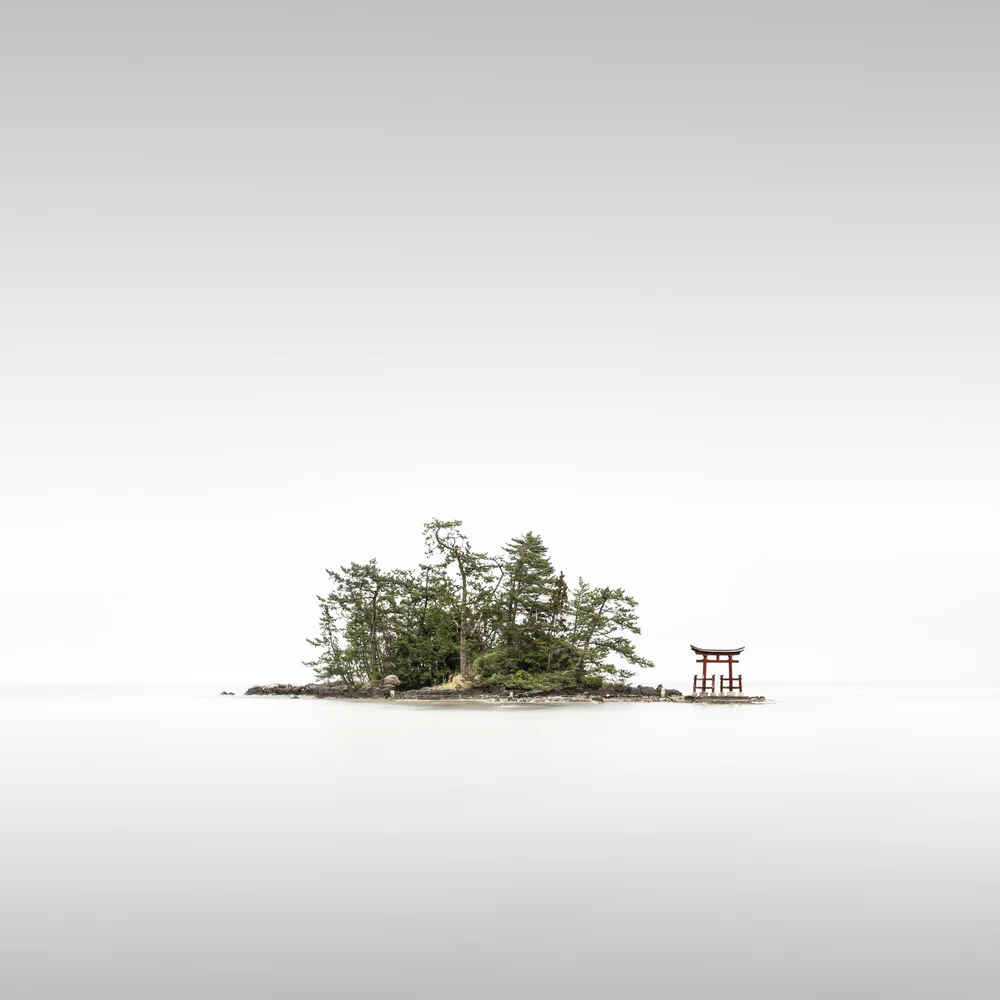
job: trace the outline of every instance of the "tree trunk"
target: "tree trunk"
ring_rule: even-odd
[[[468,601],[468,583],[466,573],[460,564],[461,585],[460,627],[459,644],[460,675],[463,680],[471,680],[473,674],[468,655],[468,630],[469,626],[467,609]]]
[[[469,660],[468,654],[467,631],[464,621],[460,627],[459,646],[459,652],[460,674],[463,680],[471,680],[473,676],[472,666]]]
[[[379,680],[377,662],[378,657],[377,642],[377,601],[379,593],[379,585],[376,583],[372,600],[370,640],[370,661],[369,680]]]

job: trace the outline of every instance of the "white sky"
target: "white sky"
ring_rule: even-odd
[[[4,14],[0,260],[0,444],[3,453],[0,682],[199,682],[235,688],[257,681],[303,679],[324,567],[374,555],[387,565],[417,562],[422,521],[460,516],[478,545],[492,549],[528,528],[541,534],[567,575],[625,587],[639,599],[653,681],[686,688],[694,668],[688,644],[746,645],[747,679],[992,679],[991,627],[998,594],[996,344],[1000,158],[993,129],[999,77],[984,22],[952,5],[839,7],[821,20],[799,6],[762,5],[753,19],[737,4],[630,6],[501,7],[490,17],[409,3],[410,16],[367,16],[336,5],[315,16],[293,5],[181,6]]]

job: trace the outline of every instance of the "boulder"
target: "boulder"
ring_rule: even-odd
[[[384,677],[381,682],[383,687],[393,689],[401,685],[400,679],[395,674],[391,674]]]

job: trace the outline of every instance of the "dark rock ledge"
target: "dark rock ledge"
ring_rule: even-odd
[[[425,688],[410,690],[399,690],[394,684],[384,685],[329,683],[311,683],[302,685],[286,684],[256,685],[244,692],[248,696],[272,696],[330,698],[353,700],[366,700],[391,699],[402,701],[437,702],[471,702],[497,704],[514,702],[530,704],[604,702],[686,702],[703,700],[683,696],[679,690],[645,686],[625,687],[618,686],[590,691],[569,690],[555,691],[529,691],[501,689],[455,689]],[[734,698],[711,699],[717,702],[742,703],[764,701],[763,698]]]
[[[730,695],[720,695],[698,696],[686,695],[682,700],[686,703],[721,705],[750,704],[758,704],[767,702],[766,697],[762,696]]]

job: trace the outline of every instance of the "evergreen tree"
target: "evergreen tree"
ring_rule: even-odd
[[[327,599],[317,595],[320,606],[320,618],[319,637],[305,640],[322,651],[311,661],[304,661],[304,665],[312,668],[318,681],[343,681],[354,684],[358,679],[353,667],[346,659],[340,643],[338,624],[335,616]]]
[[[443,521],[436,519],[424,525],[424,536],[428,558],[438,557],[441,561],[438,565],[453,572],[455,621],[458,637],[460,674],[463,680],[471,680],[473,676],[473,659],[484,622],[494,609],[493,603],[503,575],[501,563],[484,553],[476,552],[467,537],[459,530],[462,524],[461,520]]]
[[[615,656],[629,666],[652,667],[652,662],[640,656],[629,636],[641,634],[636,611],[637,602],[620,588],[593,588],[581,578],[572,595],[570,605],[571,624],[569,638],[574,660],[573,670],[580,679],[587,675],[612,676],[623,682],[635,674],[625,666],[617,666],[611,657]]]
[[[498,603],[501,615],[498,629],[506,662],[504,668],[510,671],[548,669],[548,654],[547,643],[551,636],[550,604],[555,588],[556,579],[546,546],[540,537],[529,531],[524,535],[513,539],[502,548],[505,554],[502,600]]]
[[[567,641],[569,626],[566,615],[569,602],[569,594],[564,575],[561,571],[552,586],[546,611],[547,624],[546,631],[546,668],[550,671],[560,669],[567,665],[569,658],[569,645]]]
[[[349,682],[365,681],[374,682],[391,672],[391,652],[399,625],[399,601],[404,582],[402,574],[380,570],[375,559],[364,564],[352,563],[337,570],[326,570],[333,586],[328,596],[320,599],[321,608],[320,637],[309,642],[325,650],[318,660],[311,663],[321,677],[338,677]]]
[[[400,604],[400,619],[392,655],[393,669],[405,687],[432,685],[446,681],[459,668],[459,651],[452,589],[447,576],[440,566],[425,564],[415,573],[406,574],[404,580],[404,596]]]

